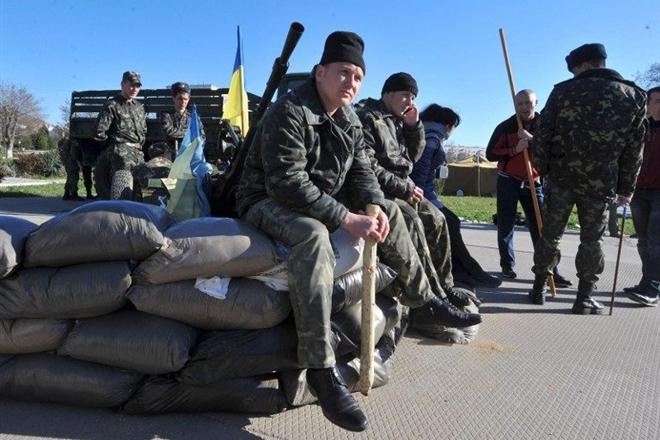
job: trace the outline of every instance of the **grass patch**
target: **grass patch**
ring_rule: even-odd
[[[466,196],[462,197],[452,196],[442,196],[443,202],[460,217],[469,221],[476,221],[488,223],[492,223],[492,216],[496,211],[496,197],[480,197]],[[5,197],[61,197],[64,193],[64,183],[52,183],[54,184],[24,186],[0,187],[0,198]],[[578,229],[579,224],[576,210],[574,209],[569,219],[568,226],[571,229]],[[634,227],[631,219],[627,218],[625,226],[625,234],[628,235],[634,233]],[[85,189],[81,178],[78,187],[78,194],[84,197]],[[519,207],[518,211],[522,213],[522,208]]]

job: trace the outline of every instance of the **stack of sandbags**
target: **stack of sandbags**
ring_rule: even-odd
[[[0,280],[0,394],[15,398],[100,407],[119,407],[131,414],[177,411],[229,411],[275,413],[293,404],[284,394],[285,382],[280,374],[301,374],[297,358],[297,339],[287,292],[280,281],[286,278],[286,250],[249,225],[235,219],[201,218],[177,223],[161,208],[124,201],[91,203],[50,220],[37,229],[9,234],[15,256],[11,266],[12,275]],[[341,231],[332,237],[338,264],[333,295],[332,342],[340,366],[347,377],[354,373],[360,342],[361,242]],[[376,339],[380,345],[400,317],[398,302],[382,297],[377,312]],[[396,274],[380,264],[377,273],[378,291],[391,282]],[[22,266],[17,270],[23,243],[25,257]],[[274,283],[264,283],[274,276]]]
[[[25,241],[28,235],[38,227],[38,225],[23,219],[6,216],[0,216],[0,279],[6,277],[16,270],[23,260],[24,248]]]

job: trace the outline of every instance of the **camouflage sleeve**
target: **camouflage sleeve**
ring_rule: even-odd
[[[640,169],[642,160],[642,154],[647,123],[646,114],[646,105],[640,105],[631,125],[629,139],[619,159],[619,170],[616,194],[630,196],[633,192]]]
[[[550,159],[551,145],[554,134],[557,111],[557,98],[554,89],[548,98],[546,105],[540,115],[538,127],[534,135],[533,154],[533,165],[539,172],[541,176],[547,175],[550,169]]]
[[[411,127],[404,126],[403,132],[405,144],[410,157],[415,164],[421,157],[424,151],[425,145],[426,144],[424,128],[420,120],[415,125]]]
[[[364,139],[364,134],[362,130],[357,130],[353,163],[347,175],[347,182],[350,186],[350,190],[356,192],[357,198],[364,207],[369,204],[384,205],[384,196],[373,170],[368,156],[365,150]]]
[[[264,169],[266,190],[269,196],[282,205],[316,219],[326,225],[330,231],[337,230],[348,213],[348,209],[331,196],[325,193],[312,182],[306,170],[307,162],[307,151],[305,143],[303,113],[290,106],[275,110],[262,120],[261,152]]]
[[[94,133],[94,140],[104,143],[108,140],[108,132],[115,118],[114,110],[113,109],[112,100],[108,100],[98,115],[95,126]]]
[[[177,131],[175,127],[170,113],[164,111],[159,114],[159,120],[163,133],[168,140],[172,140],[176,138],[182,136],[177,136]]]
[[[379,132],[375,126],[375,120],[371,117],[365,117],[362,121],[363,125],[363,129],[365,150],[370,161],[373,170],[384,193],[390,196],[407,200],[413,193],[415,186],[411,179],[405,179],[398,176],[381,165],[379,159],[379,151],[382,151],[384,142],[379,136]],[[387,155],[384,151],[382,154]]]
[[[140,114],[140,129],[141,133],[139,135],[139,139],[140,139],[139,143],[143,146],[146,140],[147,130],[147,116],[144,107],[142,107]]]

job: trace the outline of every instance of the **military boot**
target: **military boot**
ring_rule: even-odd
[[[636,302],[645,306],[652,307],[656,307],[658,304],[660,293],[660,281],[650,281],[643,286],[639,291],[633,291],[628,293],[631,299]]]
[[[532,304],[541,305],[545,304],[545,295],[547,291],[546,287],[546,283],[547,277],[536,275],[533,285],[532,290],[528,294],[529,299]]]
[[[368,422],[366,417],[360,408],[356,400],[342,381],[334,368],[324,368],[322,369],[308,369],[306,375],[308,383],[317,397],[323,413],[326,418],[338,426],[344,429],[357,432],[365,430]]]
[[[585,315],[586,314],[592,314],[599,315],[605,313],[605,307],[600,303],[591,297],[594,289],[594,283],[591,283],[580,280],[578,284],[578,291],[576,300],[572,308],[572,313]]]
[[[464,289],[456,287],[450,288],[443,288],[447,296],[447,300],[452,304],[458,308],[461,308],[470,305],[470,296],[466,293]]]
[[[410,316],[412,327],[419,331],[422,335],[431,334],[440,326],[461,328],[476,325],[482,322],[481,314],[470,313],[461,311],[449,302],[434,296],[430,301],[418,308],[411,309]]]

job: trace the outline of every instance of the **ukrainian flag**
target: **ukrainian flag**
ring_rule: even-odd
[[[242,57],[240,33],[240,27],[237,27],[237,38],[238,42],[233,72],[227,97],[224,106],[224,111],[223,118],[229,120],[231,124],[240,127],[242,135],[245,136],[249,128],[248,105],[247,94],[245,90],[244,71],[242,61]]]

